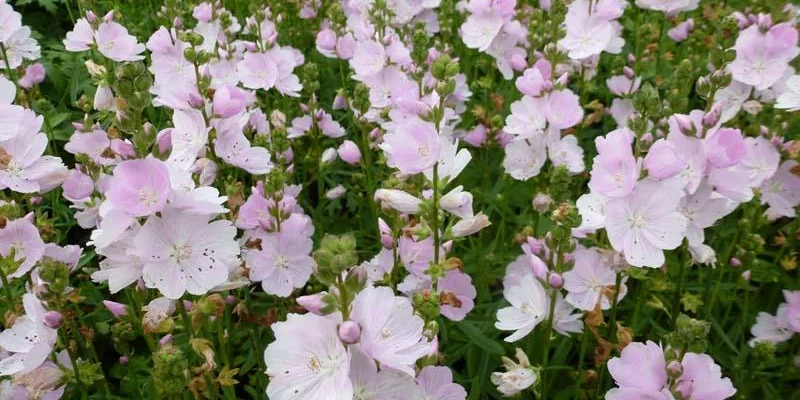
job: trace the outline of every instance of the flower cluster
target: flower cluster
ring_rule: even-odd
[[[800,30],[800,7],[772,2],[673,0],[301,0],[290,2],[173,1],[124,4],[109,2],[0,2],[0,344],[0,399],[115,398],[325,400],[459,400],[507,397],[534,398],[713,400],[798,395],[800,292],[797,287],[800,190]]]

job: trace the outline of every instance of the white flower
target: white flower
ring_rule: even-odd
[[[471,193],[463,191],[463,186],[458,186],[440,198],[439,206],[444,210],[462,218],[471,218],[473,215],[472,203],[473,197]]]
[[[528,335],[540,322],[547,318],[547,296],[543,287],[531,274],[526,274],[518,284],[504,289],[504,297],[512,306],[500,309],[497,313],[497,321],[494,326],[499,330],[516,331],[505,339],[506,342],[513,342],[521,339]]]
[[[800,75],[794,75],[786,81],[787,91],[778,96],[775,106],[775,108],[784,109],[791,112],[800,110]]]
[[[765,312],[759,312],[757,319],[756,324],[752,326],[750,332],[755,337],[747,343],[752,347],[759,342],[766,342],[775,344],[787,341],[793,337],[794,333],[790,328],[788,321],[788,306],[785,302],[779,305],[775,316]]]
[[[43,324],[46,311],[39,300],[34,294],[26,293],[23,297],[23,304],[26,314],[16,320],[11,328],[0,332],[0,347],[14,354],[0,361],[0,376],[16,374],[24,374],[33,370],[44,362],[51,353],[57,338],[57,331]]]
[[[471,235],[491,225],[491,223],[486,215],[481,212],[468,218],[464,218],[452,226],[452,233],[454,237],[463,237]]]
[[[134,239],[134,253],[144,262],[143,277],[146,287],[156,288],[167,298],[178,299],[186,292],[197,295],[204,295],[212,288],[225,282],[228,278],[229,264],[236,262],[240,249],[235,239],[236,229],[229,220],[220,220],[209,222],[209,217],[170,208],[166,208],[159,216],[151,216]]]
[[[503,161],[503,166],[506,172],[515,179],[520,180],[526,180],[539,174],[543,165],[547,158],[546,147],[544,142],[544,138],[540,135],[536,135],[529,137],[519,137],[505,146],[505,157]]]
[[[375,193],[375,199],[381,202],[385,206],[406,214],[413,214],[420,211],[420,205],[422,201],[418,198],[402,190],[390,189],[378,189]]]
[[[286,321],[273,324],[275,339],[265,350],[264,358],[270,380],[266,393],[269,399],[278,400],[312,399],[319,400],[352,400],[354,395],[352,383],[348,376],[350,368],[350,356],[338,336],[337,327],[338,322],[336,318],[318,316],[310,313],[305,315],[289,314]]]
[[[624,252],[626,260],[630,265],[640,267],[644,266],[655,268],[660,267],[664,262],[663,250],[671,250],[677,248],[682,242],[688,221],[677,209],[683,194],[682,190],[669,183],[645,180],[638,183],[632,194],[626,197],[610,199],[605,205],[606,229],[611,246],[618,252]]]
[[[577,138],[573,135],[567,135],[556,142],[548,145],[548,154],[551,161],[555,166],[565,166],[571,174],[579,174],[585,170],[585,166],[583,158],[584,152],[578,143]]]

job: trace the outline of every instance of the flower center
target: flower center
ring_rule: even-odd
[[[287,269],[289,266],[289,262],[287,258],[285,256],[281,255],[277,255],[274,261],[274,263],[275,267],[283,269]]]
[[[139,192],[139,196],[140,202],[147,206],[151,206],[158,203],[158,196],[156,192],[151,188],[142,188]]]
[[[644,216],[638,213],[632,213],[628,218],[631,228],[641,228],[645,226],[646,220]]]
[[[191,255],[191,248],[186,245],[180,246],[174,245],[172,251],[171,256],[175,261],[179,262],[187,260]]]

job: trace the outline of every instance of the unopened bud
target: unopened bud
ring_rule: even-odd
[[[352,321],[345,321],[339,325],[338,331],[340,339],[344,342],[349,344],[357,342],[360,338],[361,330],[360,326],[356,323]]]

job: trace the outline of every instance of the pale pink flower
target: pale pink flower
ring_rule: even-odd
[[[731,397],[737,392],[729,378],[723,378],[720,366],[716,364],[711,357],[705,354],[699,354],[690,352],[685,354],[681,362],[683,373],[677,381],[677,391],[685,398],[693,400],[723,400]]]
[[[564,166],[572,174],[579,174],[585,170],[585,166],[583,157],[584,153],[578,142],[577,138],[573,135],[566,135],[558,141],[548,145],[548,155],[550,160],[554,166]]]
[[[339,147],[337,150],[338,155],[342,160],[351,165],[355,165],[359,163],[361,159],[361,153],[357,145],[353,141],[349,140],[345,140]]]
[[[85,154],[95,163],[103,166],[112,165],[117,162],[109,151],[111,143],[107,133],[98,127],[94,127],[90,132],[85,132],[77,131],[72,134],[69,141],[63,148],[74,155]]]
[[[13,34],[22,27],[22,17],[20,13],[16,12],[10,4],[4,2],[0,4],[0,42],[6,44]]]
[[[466,400],[467,394],[466,390],[460,385],[453,382],[453,377],[452,372],[448,367],[438,366],[426,366],[420,372],[416,379],[417,384],[422,393],[417,397],[413,396],[409,399],[416,400]]]
[[[756,90],[765,90],[780,80],[789,66],[789,62],[800,53],[800,48],[797,47],[798,35],[797,29],[788,23],[781,23],[773,26],[763,34],[756,23],[740,32],[735,44],[736,57],[729,67],[734,79],[743,83],[754,86]]]
[[[517,89],[525,95],[535,97],[541,96],[551,78],[552,72],[552,68],[550,62],[544,58],[540,58],[531,68],[526,69],[522,76],[518,77],[515,83]]]
[[[242,112],[247,105],[250,97],[248,93],[238,87],[229,85],[224,85],[216,89],[213,98],[213,109],[216,115],[218,115],[223,118],[227,118],[232,117]]]
[[[365,353],[382,364],[410,375],[414,375],[414,365],[418,359],[428,354],[428,343],[422,336],[424,321],[414,313],[413,308],[409,300],[404,297],[396,297],[390,288],[384,287],[367,287],[356,296],[353,302],[353,308],[350,319],[360,324],[362,331],[360,343]]]
[[[414,117],[401,124],[394,130],[384,136],[384,142],[381,146],[387,156],[388,165],[398,168],[401,172],[408,174],[414,174],[422,172],[431,167],[439,160],[442,148],[440,140],[435,126],[416,117]]]
[[[270,379],[266,395],[273,400],[292,400],[300,398],[327,400],[351,400],[354,394],[352,382],[349,378],[350,366],[350,355],[338,336],[336,319],[311,314],[289,314],[286,321],[273,324],[272,328],[276,339],[265,350],[264,359]]]
[[[228,277],[228,265],[237,261],[239,246],[235,240],[236,230],[228,220],[209,221],[209,217],[168,208],[162,212],[160,216],[151,216],[134,239],[134,252],[144,263],[143,276],[146,287],[156,288],[167,298],[178,299],[186,292],[197,295],[205,294],[212,288],[225,282]]]
[[[681,199],[679,207],[679,211],[683,214],[687,221],[686,237],[689,244],[695,246],[702,244],[704,240],[704,229],[712,226],[715,222],[731,212],[737,207],[736,203],[714,192],[713,187],[709,184],[705,183],[700,185],[696,192]]]
[[[47,138],[44,133],[36,132],[37,133],[21,134],[7,140],[0,142],[0,149],[4,152],[7,159],[0,168],[0,189],[9,188],[15,192],[26,193],[40,192],[42,188],[38,181],[50,173],[53,166],[50,160],[59,160],[51,156],[42,156],[47,146]]]
[[[746,150],[741,131],[737,129],[722,128],[708,132],[705,140],[706,155],[708,164],[715,167],[728,167],[739,163],[746,156]]]
[[[398,255],[405,269],[416,276],[427,280],[428,278],[425,272],[429,267],[430,262],[434,260],[434,253],[433,238],[431,237],[418,241],[408,237],[404,236],[399,239],[398,248]]]
[[[250,279],[255,282],[260,281],[265,292],[282,297],[288,297],[294,289],[304,287],[316,265],[310,254],[313,246],[311,238],[304,233],[303,228],[306,222],[305,217],[293,213],[292,217],[282,223],[280,231],[272,233],[262,233],[255,236],[261,240],[259,250],[248,251],[245,256],[245,261],[250,271]]]
[[[627,197],[610,199],[605,206],[605,225],[611,245],[617,252],[624,252],[626,260],[631,266],[658,268],[664,263],[664,250],[673,250],[681,244],[686,230],[687,220],[677,209],[684,192],[672,184],[645,180],[639,182],[635,190]]]
[[[750,332],[754,337],[747,343],[753,348],[757,342],[766,342],[774,344],[781,343],[790,340],[795,333],[789,325],[789,305],[783,302],[778,308],[775,316],[765,312],[759,312],[757,318],[756,323],[751,327]]]
[[[553,127],[563,130],[574,126],[580,122],[583,118],[584,112],[580,105],[578,96],[568,89],[563,89],[551,93],[547,98],[547,104],[545,112],[548,123]]]
[[[443,302],[441,309],[441,314],[453,321],[458,321],[463,320],[468,313],[474,308],[474,300],[477,295],[477,292],[469,275],[457,270],[447,271],[445,276],[439,279],[437,287],[441,299],[447,299],[447,302]]]
[[[509,134],[527,136],[525,137],[533,136],[540,133],[546,127],[548,105],[546,98],[539,98],[531,97],[526,95],[521,99],[512,103],[510,107],[511,113],[506,117],[504,131]]]
[[[606,310],[611,307],[611,301],[606,294],[606,288],[615,286],[616,280],[616,272],[608,266],[605,258],[596,249],[578,249],[573,253],[575,261],[573,269],[564,273],[564,287],[568,292],[565,300],[577,308],[586,311],[593,311],[599,302],[601,309]],[[617,301],[621,301],[627,293],[627,287],[623,281]]]
[[[8,278],[18,278],[23,276],[29,272],[44,256],[45,244],[41,238],[38,230],[32,222],[33,215],[13,220],[7,221],[6,225],[0,231],[0,254],[4,257],[8,257],[11,251],[14,250],[14,260],[21,263],[15,272],[8,273]]]
[[[278,78],[278,67],[275,61],[265,53],[257,53],[249,52],[244,54],[243,58],[237,65],[237,71],[240,79],[244,87],[251,89],[262,89],[267,90],[275,86]]]
[[[680,23],[676,26],[670,29],[667,34],[673,41],[680,42],[686,40],[694,29],[694,21],[691,17],[689,19]]]
[[[781,217],[779,216],[791,217],[795,217],[795,207],[800,204],[800,177],[790,172],[799,164],[793,160],[788,160],[783,162],[774,175],[770,178],[764,181],[761,186],[761,198],[762,204],[768,204],[769,208],[766,213],[772,216]]]
[[[638,178],[639,172],[636,160],[633,155],[631,146],[634,136],[633,132],[626,128],[621,128],[609,133],[604,137],[599,137],[595,139],[598,155],[594,158],[589,185],[592,191],[610,197],[624,197],[632,192]]]
[[[37,62],[26,67],[24,76],[18,81],[19,85],[24,88],[29,89],[35,85],[40,83],[44,81],[45,75],[45,70],[42,64]]]
[[[136,61],[144,59],[143,53],[145,49],[144,45],[138,42],[134,36],[128,34],[127,29],[121,25],[115,22],[104,22],[99,25],[97,32],[94,35],[98,50],[105,56],[117,62],[132,61]]]
[[[351,67],[355,72],[358,77],[366,77],[376,75],[386,66],[387,58],[386,51],[382,45],[372,40],[358,41],[353,56],[349,61]]]
[[[636,77],[635,79],[631,79],[624,75],[616,75],[606,79],[606,84],[613,95],[620,96],[628,95],[637,92],[641,83],[641,77]]]
[[[405,214],[413,214],[419,212],[422,200],[404,191],[395,189],[378,189],[375,193],[375,199],[380,202],[384,206],[398,211]]]
[[[121,209],[130,215],[138,217],[151,215],[162,210],[166,204],[170,186],[168,169],[162,161],[152,157],[144,159],[124,161],[115,167],[113,176],[109,182],[109,187],[106,193],[108,201],[112,203],[114,207]]]
[[[420,391],[413,380],[398,371],[383,368],[379,371],[375,361],[364,353],[358,344],[349,346],[351,359],[350,368],[350,381],[352,382],[355,395],[354,399],[373,400],[398,400],[413,399],[417,397]]]
[[[92,27],[85,18],[81,18],[76,21],[73,30],[67,33],[63,43],[67,51],[73,52],[77,52],[89,50],[91,45],[94,43],[94,31]]]
[[[664,388],[667,382],[666,364],[662,348],[656,343],[649,341],[645,344],[637,342],[631,343],[623,349],[619,357],[615,357],[608,361],[608,369],[618,387],[611,390],[606,394],[606,399],[613,400],[622,400],[645,399],[668,400],[672,398]]]
[[[643,165],[648,172],[648,176],[658,180],[668,179],[676,175],[685,169],[686,161],[678,151],[677,147],[672,143],[664,139],[660,139],[653,143],[644,159]]]

